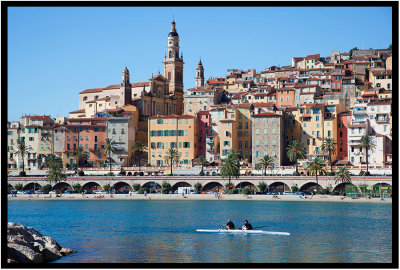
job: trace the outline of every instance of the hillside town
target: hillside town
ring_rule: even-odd
[[[193,85],[184,87],[183,82],[184,61],[180,49],[178,32],[174,21],[172,21],[163,62],[165,72],[152,74],[150,80],[143,82],[134,82],[127,66],[123,69],[121,82],[80,91],[76,107],[72,108],[68,116],[54,118],[50,115],[22,115],[18,122],[8,122],[8,167],[9,173],[21,170],[34,171],[44,169],[49,155],[59,156],[65,169],[82,168],[141,168],[145,170],[158,167],[161,174],[171,166],[188,169],[198,166],[204,158],[211,166],[218,167],[234,148],[239,152],[241,166],[255,170],[265,155],[271,157],[271,169],[298,166],[303,169],[318,157],[327,165],[358,167],[367,165],[382,169],[392,164],[392,49],[353,49],[348,52],[332,51],[332,55],[321,55],[316,51],[310,51],[309,55],[293,56],[289,66],[271,66],[262,70],[250,69],[246,70],[228,69],[225,77],[205,77],[207,69],[199,58],[195,74],[185,74],[193,77]],[[304,147],[305,156],[294,163],[286,154],[295,141]],[[23,142],[28,150],[25,155],[17,155],[19,142]],[[362,140],[367,136],[373,146],[369,149],[363,146]],[[325,145],[333,142],[334,150],[327,151]],[[169,160],[171,149],[176,151],[177,156]]]

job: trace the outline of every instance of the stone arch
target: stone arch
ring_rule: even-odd
[[[52,189],[55,190],[61,190],[59,191],[63,192],[67,190],[73,190],[72,186],[69,184],[65,182],[60,182],[56,184],[55,184]]]
[[[355,187],[357,192],[360,192],[360,188],[355,185],[351,183],[341,183],[337,185],[332,189],[332,192],[337,191],[342,192],[346,192],[346,186],[353,186]]]
[[[311,192],[315,193],[314,189],[315,190],[316,188],[317,192],[322,191],[322,186],[314,182],[308,182],[304,184],[300,187],[299,191],[306,191],[311,193]]]
[[[206,184],[202,187],[202,191],[208,191],[210,190],[217,191],[217,192],[224,189],[224,187],[218,182],[210,182]]]
[[[8,190],[15,190],[15,187],[8,183]]]
[[[23,190],[33,190],[31,191],[35,190],[38,190],[42,188],[42,186],[35,182],[32,182],[27,184],[23,187],[22,191]]]
[[[183,181],[180,182],[178,182],[174,184],[171,188],[172,191],[174,191],[178,189],[178,187],[191,187],[193,186],[188,183]]]
[[[115,183],[112,187],[112,189],[115,189],[117,191],[130,190],[128,191],[132,190],[132,187],[128,184],[125,182],[121,182],[123,181]]]
[[[282,182],[274,182],[267,186],[268,193],[269,192],[273,192],[277,193],[282,192],[289,192],[291,191],[290,187],[286,184]]]
[[[382,186],[392,187],[389,183],[383,182],[377,182],[372,185],[373,187],[381,185]]]
[[[249,189],[253,191],[258,191],[258,188],[252,183],[248,182],[244,181],[246,182],[240,182],[237,184],[236,184],[235,188],[245,188]]]
[[[149,181],[151,182],[147,182],[141,186],[143,187],[141,188],[145,188],[147,190],[156,189],[154,190],[161,191],[161,185],[154,181]]]
[[[88,190],[92,191],[97,190],[102,190],[102,188],[98,183],[94,182],[88,182],[83,185],[81,189],[84,190]]]
[[[374,193],[384,193],[391,194],[392,192],[392,186],[390,184],[383,182],[378,182],[373,185],[372,188],[374,191]]]

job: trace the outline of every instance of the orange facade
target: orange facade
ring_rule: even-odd
[[[76,163],[73,154],[78,145],[83,147],[86,153],[87,157],[80,166],[98,167],[104,164],[106,157],[101,144],[105,142],[107,135],[107,130],[106,118],[72,118],[74,119],[69,119],[66,125],[65,150],[67,157],[68,164]]]
[[[294,107],[295,99],[295,92],[293,88],[289,88],[287,87],[285,88],[277,89],[276,94],[276,106],[279,107]]]

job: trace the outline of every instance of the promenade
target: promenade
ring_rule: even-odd
[[[379,198],[370,198],[372,199],[362,198],[354,199],[342,196],[320,195],[308,196],[307,200],[304,196],[301,199],[299,195],[278,195],[278,198],[275,198],[271,195],[254,195],[232,194],[223,194],[219,198],[212,194],[185,194],[184,196],[181,194],[134,194],[130,195],[124,194],[113,194],[112,196],[109,194],[102,195],[90,194],[64,194],[60,197],[56,197],[56,195],[42,194],[39,195],[35,194],[30,195],[25,194],[14,196],[8,195],[8,200],[11,201],[33,200],[31,201],[42,200],[62,201],[77,200],[216,200],[225,201],[234,200],[257,201],[298,201],[311,202],[315,201],[322,202],[342,202],[377,203],[392,203],[392,198],[386,198],[382,200]]]

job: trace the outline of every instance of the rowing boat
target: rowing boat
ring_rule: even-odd
[[[285,232],[277,232],[271,231],[253,230],[227,230],[223,229],[215,230],[199,229],[195,230],[198,232],[215,233],[224,233],[243,234],[261,234],[280,235],[284,235],[289,236],[290,234],[291,233]]]

